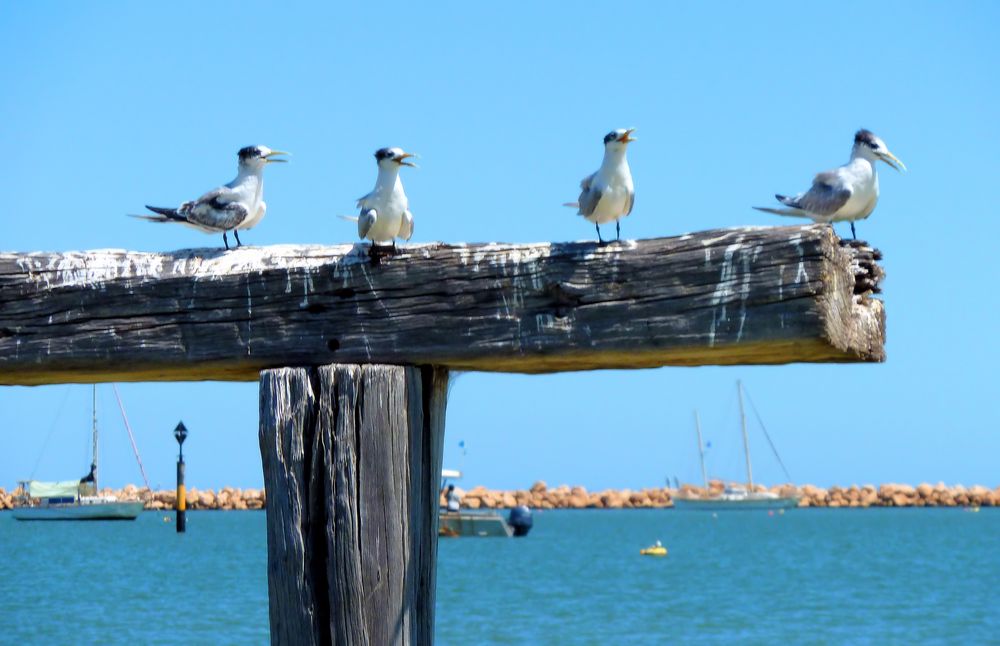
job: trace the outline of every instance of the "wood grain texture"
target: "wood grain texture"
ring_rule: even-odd
[[[25,385],[65,382],[178,380],[254,380],[262,369],[291,365],[320,365],[332,362],[440,366],[453,369],[534,373],[574,370],[692,365],[884,360],[883,303],[872,297],[881,275],[876,252],[864,244],[841,244],[828,226],[810,225],[801,227],[739,228],[601,246],[591,243],[451,245],[405,245],[399,255],[372,263],[361,246],[315,247],[288,246],[153,253],[106,251],[63,253],[0,253],[0,383]]]
[[[261,451],[269,502],[267,506],[269,599],[272,644],[428,644],[433,642],[434,595],[437,545],[437,500],[440,477],[448,375],[442,368],[336,364],[329,366],[265,370],[261,376]]]

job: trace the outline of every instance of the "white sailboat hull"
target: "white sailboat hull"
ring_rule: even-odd
[[[755,496],[742,498],[734,497],[696,498],[674,498],[674,507],[679,510],[697,510],[701,511],[708,510],[712,511],[723,510],[767,510],[793,508],[798,506],[799,497],[759,497]]]
[[[14,519],[24,521],[63,520],[135,520],[142,511],[144,506],[142,502],[100,502],[102,503],[84,504],[73,503],[14,508],[13,513]]]

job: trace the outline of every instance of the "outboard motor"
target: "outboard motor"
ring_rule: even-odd
[[[522,537],[528,534],[533,525],[533,519],[531,510],[527,506],[521,505],[511,509],[508,516],[508,524],[512,527],[515,537]]]

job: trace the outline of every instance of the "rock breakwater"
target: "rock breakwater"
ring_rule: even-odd
[[[726,484],[721,481],[711,481],[708,489],[685,484],[680,489],[658,488],[588,491],[582,486],[561,485],[549,488],[545,482],[539,480],[526,490],[493,490],[479,485],[466,491],[456,488],[461,498],[461,507],[468,509],[495,509],[526,505],[535,509],[583,509],[670,508],[676,495],[701,497],[720,493]],[[760,486],[754,487],[760,491],[771,491],[783,496],[795,494],[801,496],[799,507],[856,508],[877,507],[1000,507],[1000,486],[992,490],[980,485],[971,486],[922,483],[918,486],[890,483],[877,486],[870,484],[823,488],[808,484],[799,486],[788,484],[767,488]],[[192,488],[187,490],[186,498],[188,510],[259,510],[265,508],[266,496],[263,489],[244,489],[225,487],[218,491]],[[114,495],[121,499],[144,500],[146,510],[172,510],[175,504],[174,490],[147,491],[130,484],[119,490],[103,489],[101,494]],[[0,487],[0,510],[10,509],[18,504],[19,489],[8,493]]]
[[[676,496],[705,497],[721,493],[725,486],[724,481],[711,481],[708,488],[684,485],[679,488],[647,488],[639,490],[607,490],[590,492],[581,486],[561,485],[550,489],[544,481],[538,481],[528,490],[491,490],[479,485],[465,492],[459,489],[462,507],[470,509],[508,508],[517,505],[525,505],[538,509],[573,509],[596,508],[609,509],[632,508],[670,508]],[[757,491],[770,491],[783,496],[796,495],[801,497],[799,507],[861,508],[868,507],[937,507],[1000,506],[1000,487],[991,490],[979,485],[966,488],[961,485],[929,484],[911,485],[890,483],[878,486],[872,485],[821,488],[813,485],[795,485],[787,484],[771,487],[755,486]]]

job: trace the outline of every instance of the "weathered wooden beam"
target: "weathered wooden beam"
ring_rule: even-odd
[[[871,297],[881,276],[876,252],[862,244],[843,244],[826,225],[798,227],[744,228],[708,231],[676,237],[616,243],[405,245],[397,255],[373,264],[361,247],[278,246],[227,251],[203,249],[163,253],[140,253],[115,250],[59,253],[0,253],[0,384],[38,384],[68,382],[180,380],[255,380],[263,368],[336,362],[444,366],[452,369],[536,373],[572,370],[716,364],[774,364],[792,362],[877,361],[884,360],[884,312],[882,302]]]
[[[438,507],[448,375],[443,369],[376,365],[336,365],[313,368],[284,368],[263,371],[260,383],[260,443],[267,496],[268,573],[271,643],[278,644],[427,644],[433,643]]]

